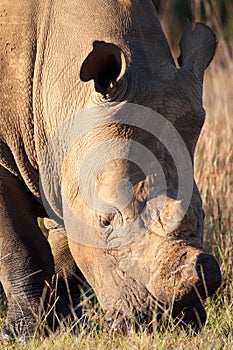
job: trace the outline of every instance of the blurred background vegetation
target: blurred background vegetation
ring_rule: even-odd
[[[214,31],[218,40],[218,51],[217,58],[222,64],[227,60],[232,59],[233,53],[233,0],[153,0],[153,1],[158,12],[170,44],[172,48],[177,47],[177,40],[181,35],[187,21],[191,22],[193,24],[198,21],[201,21],[209,25]]]

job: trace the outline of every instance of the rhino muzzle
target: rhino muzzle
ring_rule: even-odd
[[[203,306],[203,300],[212,295],[219,287],[221,283],[221,274],[218,263],[214,257],[209,254],[205,253],[201,253],[197,256],[196,263],[194,274],[197,274],[198,279],[187,295],[184,296],[181,300],[174,303],[173,310],[173,318],[180,317],[183,313],[182,319],[183,323],[187,324],[189,323],[196,324],[200,326],[204,324],[206,320],[206,315],[205,310]]]
[[[203,325],[206,319],[205,312],[203,305],[203,301],[214,293],[219,287],[221,283],[221,274],[219,266],[216,260],[213,256],[194,247],[188,245],[183,241],[172,241],[169,248],[167,244],[162,247],[158,253],[156,260],[158,269],[151,279],[147,287],[151,294],[164,304],[172,306],[172,312],[173,318],[179,318],[184,324],[192,323],[198,326]]]

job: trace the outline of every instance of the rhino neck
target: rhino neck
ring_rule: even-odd
[[[11,1],[3,0],[0,5],[0,19],[1,29],[0,52],[0,103],[1,107],[0,120],[1,164],[15,174],[22,177],[31,191],[38,196],[38,190],[37,185],[38,180],[36,155],[34,143],[33,95],[32,84],[34,72],[34,64],[36,56],[36,7],[34,1],[25,1],[13,4]]]

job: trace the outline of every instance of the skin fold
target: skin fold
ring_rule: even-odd
[[[185,323],[205,323],[205,313],[196,292],[197,288],[201,299],[213,294],[220,284],[221,276],[217,262],[211,255],[203,251],[203,214],[201,198],[193,177],[193,160],[195,148],[206,115],[202,105],[202,90],[204,71],[212,59],[216,48],[215,36],[207,26],[199,23],[193,29],[188,25],[180,41],[181,53],[176,67],[152,2],[148,0],[39,1],[29,0],[12,4],[11,0],[2,0],[0,6],[0,225],[0,279],[8,299],[9,309],[3,334],[8,337],[13,331],[20,336],[32,334],[38,321],[42,320],[53,303],[49,292],[54,288],[54,275],[59,276],[57,314],[64,317],[69,313],[69,303],[64,286],[64,277],[68,277],[74,301],[79,299],[79,287],[73,280],[74,275],[87,280],[94,290],[110,325],[131,321],[136,317],[142,324],[157,304],[173,305],[173,317],[182,317]],[[176,131],[189,158],[191,171],[187,178],[193,187],[186,209],[183,197],[178,198],[179,176],[176,164],[171,153],[175,140],[167,134],[168,150],[161,140],[165,127],[153,136],[153,121],[151,127],[146,121],[151,112],[157,112],[171,129]],[[45,217],[45,224],[49,231],[47,240],[37,225],[37,217]],[[149,151],[152,159],[136,152],[138,145]],[[191,307],[196,307],[200,316],[197,321]],[[138,160],[148,171],[144,172],[134,159]],[[157,182],[161,170],[161,184]],[[96,167],[95,177],[91,171]],[[175,156],[180,154],[174,149]]]

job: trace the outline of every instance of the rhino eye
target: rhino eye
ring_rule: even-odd
[[[103,228],[107,228],[106,229],[111,227],[111,222],[107,219],[103,217],[100,217],[100,224]]]

